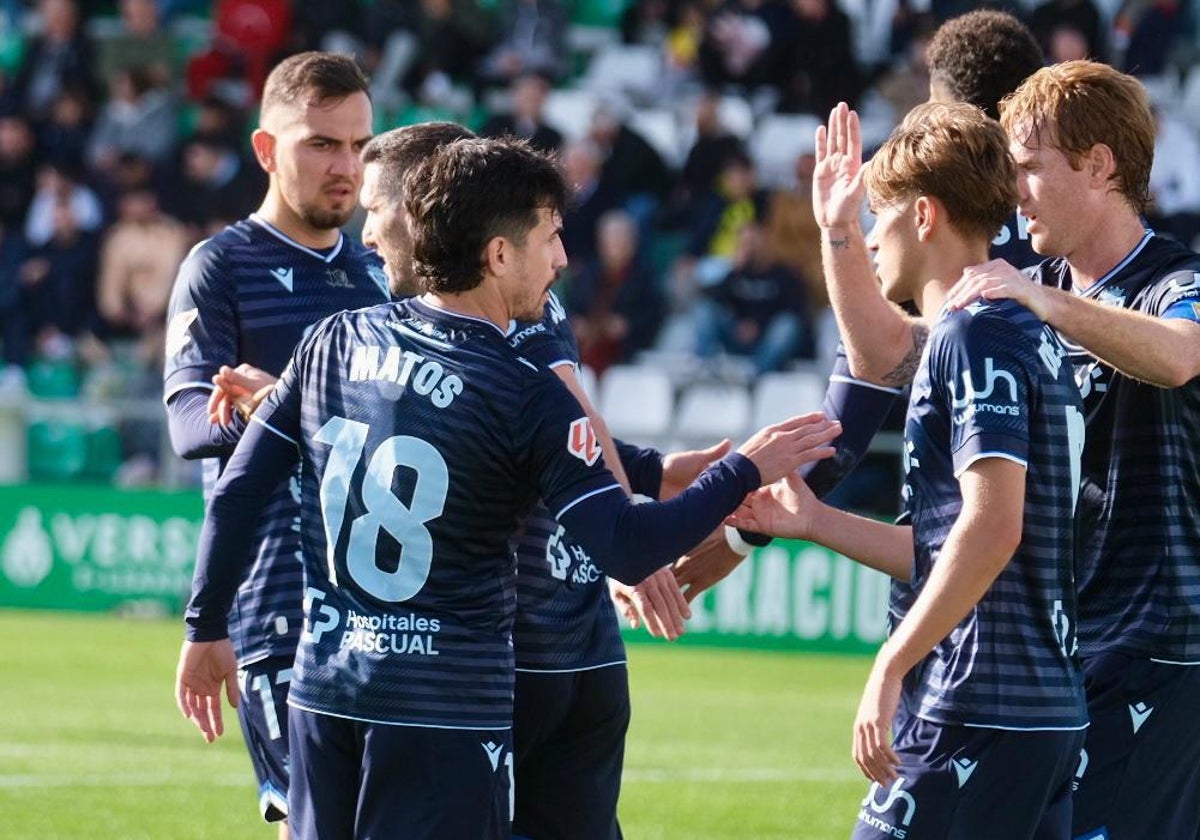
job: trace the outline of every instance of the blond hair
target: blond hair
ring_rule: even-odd
[[[1084,156],[1098,143],[1111,149],[1116,169],[1111,177],[1114,189],[1124,197],[1137,213],[1144,212],[1150,200],[1149,181],[1153,158],[1156,129],[1146,90],[1136,79],[1100,62],[1076,60],[1045,67],[1030,76],[1016,91],[1001,102],[1001,123],[1012,139],[1025,145],[1044,144],[1060,150],[1074,169],[1081,170]]]
[[[950,225],[964,236],[992,239],[1014,210],[1018,201],[1016,168],[1008,149],[1008,140],[1000,126],[977,107],[964,103],[925,103],[914,108],[894,131],[870,162],[864,174],[865,183],[873,202],[888,204],[904,201],[923,195],[935,198],[945,207]]]

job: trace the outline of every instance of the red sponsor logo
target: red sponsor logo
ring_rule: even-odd
[[[569,429],[568,446],[568,451],[589,466],[593,466],[603,453],[587,416],[573,421]]]

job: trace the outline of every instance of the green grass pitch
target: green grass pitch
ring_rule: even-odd
[[[233,714],[225,737],[209,747],[174,708],[172,681],[182,626],[176,621],[136,621],[53,613],[0,611],[0,837],[8,839],[112,838],[122,840],[270,838],[275,834],[257,818],[249,766]],[[629,646],[634,715],[628,742],[621,806],[622,825],[629,840],[705,840],[712,838],[815,840],[847,837],[866,785],[849,757],[850,727],[869,664],[868,659],[643,645]]]

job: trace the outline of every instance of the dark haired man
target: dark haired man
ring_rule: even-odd
[[[301,457],[306,624],[291,692],[292,782],[290,801],[292,826],[303,837],[499,838],[510,832],[513,566],[508,540],[513,524],[539,496],[603,569],[634,583],[697,540],[759,483],[772,481],[809,459],[825,456],[837,427],[816,416],[795,418],[759,433],[671,502],[634,506],[605,467],[590,420],[555,375],[512,352],[505,333],[511,321],[540,318],[550,287],[566,260],[558,233],[564,188],[553,162],[518,142],[464,140],[445,147],[405,178],[405,206],[413,232],[414,263],[426,295],[327,318],[302,341],[278,385],[261,406],[214,493],[204,528],[177,689],[181,709],[210,738],[220,732],[220,686],[235,694],[225,629],[227,605],[244,562],[245,522],[260,509],[273,481]]]
[[[251,137],[256,159],[269,176],[269,189],[258,211],[196,247],[179,270],[168,313],[164,391],[173,448],[184,458],[204,460],[205,491],[210,492],[246,427],[244,417],[230,411],[211,380],[225,366],[250,365],[277,376],[297,343],[311,325],[328,314],[387,301],[386,279],[378,258],[342,234],[339,228],[348,221],[355,207],[363,170],[358,156],[371,134],[372,112],[367,81],[351,59],[311,51],[289,58],[273,69],[264,88],[260,128]],[[303,571],[300,562],[298,483],[295,477],[278,482],[262,517],[248,525],[255,537],[246,547],[254,563],[236,598],[229,628],[236,647],[239,681],[248,701],[239,705],[239,718],[259,783],[259,803],[265,820],[284,820],[287,815],[288,766],[286,697],[300,631]]]

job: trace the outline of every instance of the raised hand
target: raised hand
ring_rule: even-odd
[[[673,497],[689,486],[710,463],[723,457],[732,447],[731,440],[726,439],[713,446],[702,450],[694,450],[668,454],[663,459],[663,475],[659,498],[665,500]]]
[[[738,452],[750,459],[759,470],[761,486],[769,485],[807,463],[830,457],[837,451],[829,443],[841,434],[841,424],[836,421],[829,421],[820,411],[794,417],[763,428],[738,448]]]
[[[829,228],[858,224],[865,193],[862,182],[862,146],[859,116],[843,102],[838,104],[830,113],[828,126],[819,126],[816,132],[816,164],[813,177],[813,202],[815,219],[822,228]]]
[[[802,478],[793,472],[783,480],[762,488],[747,496],[740,507],[725,520],[727,524],[749,531],[780,537],[807,540],[813,537],[813,515],[820,503]]]

